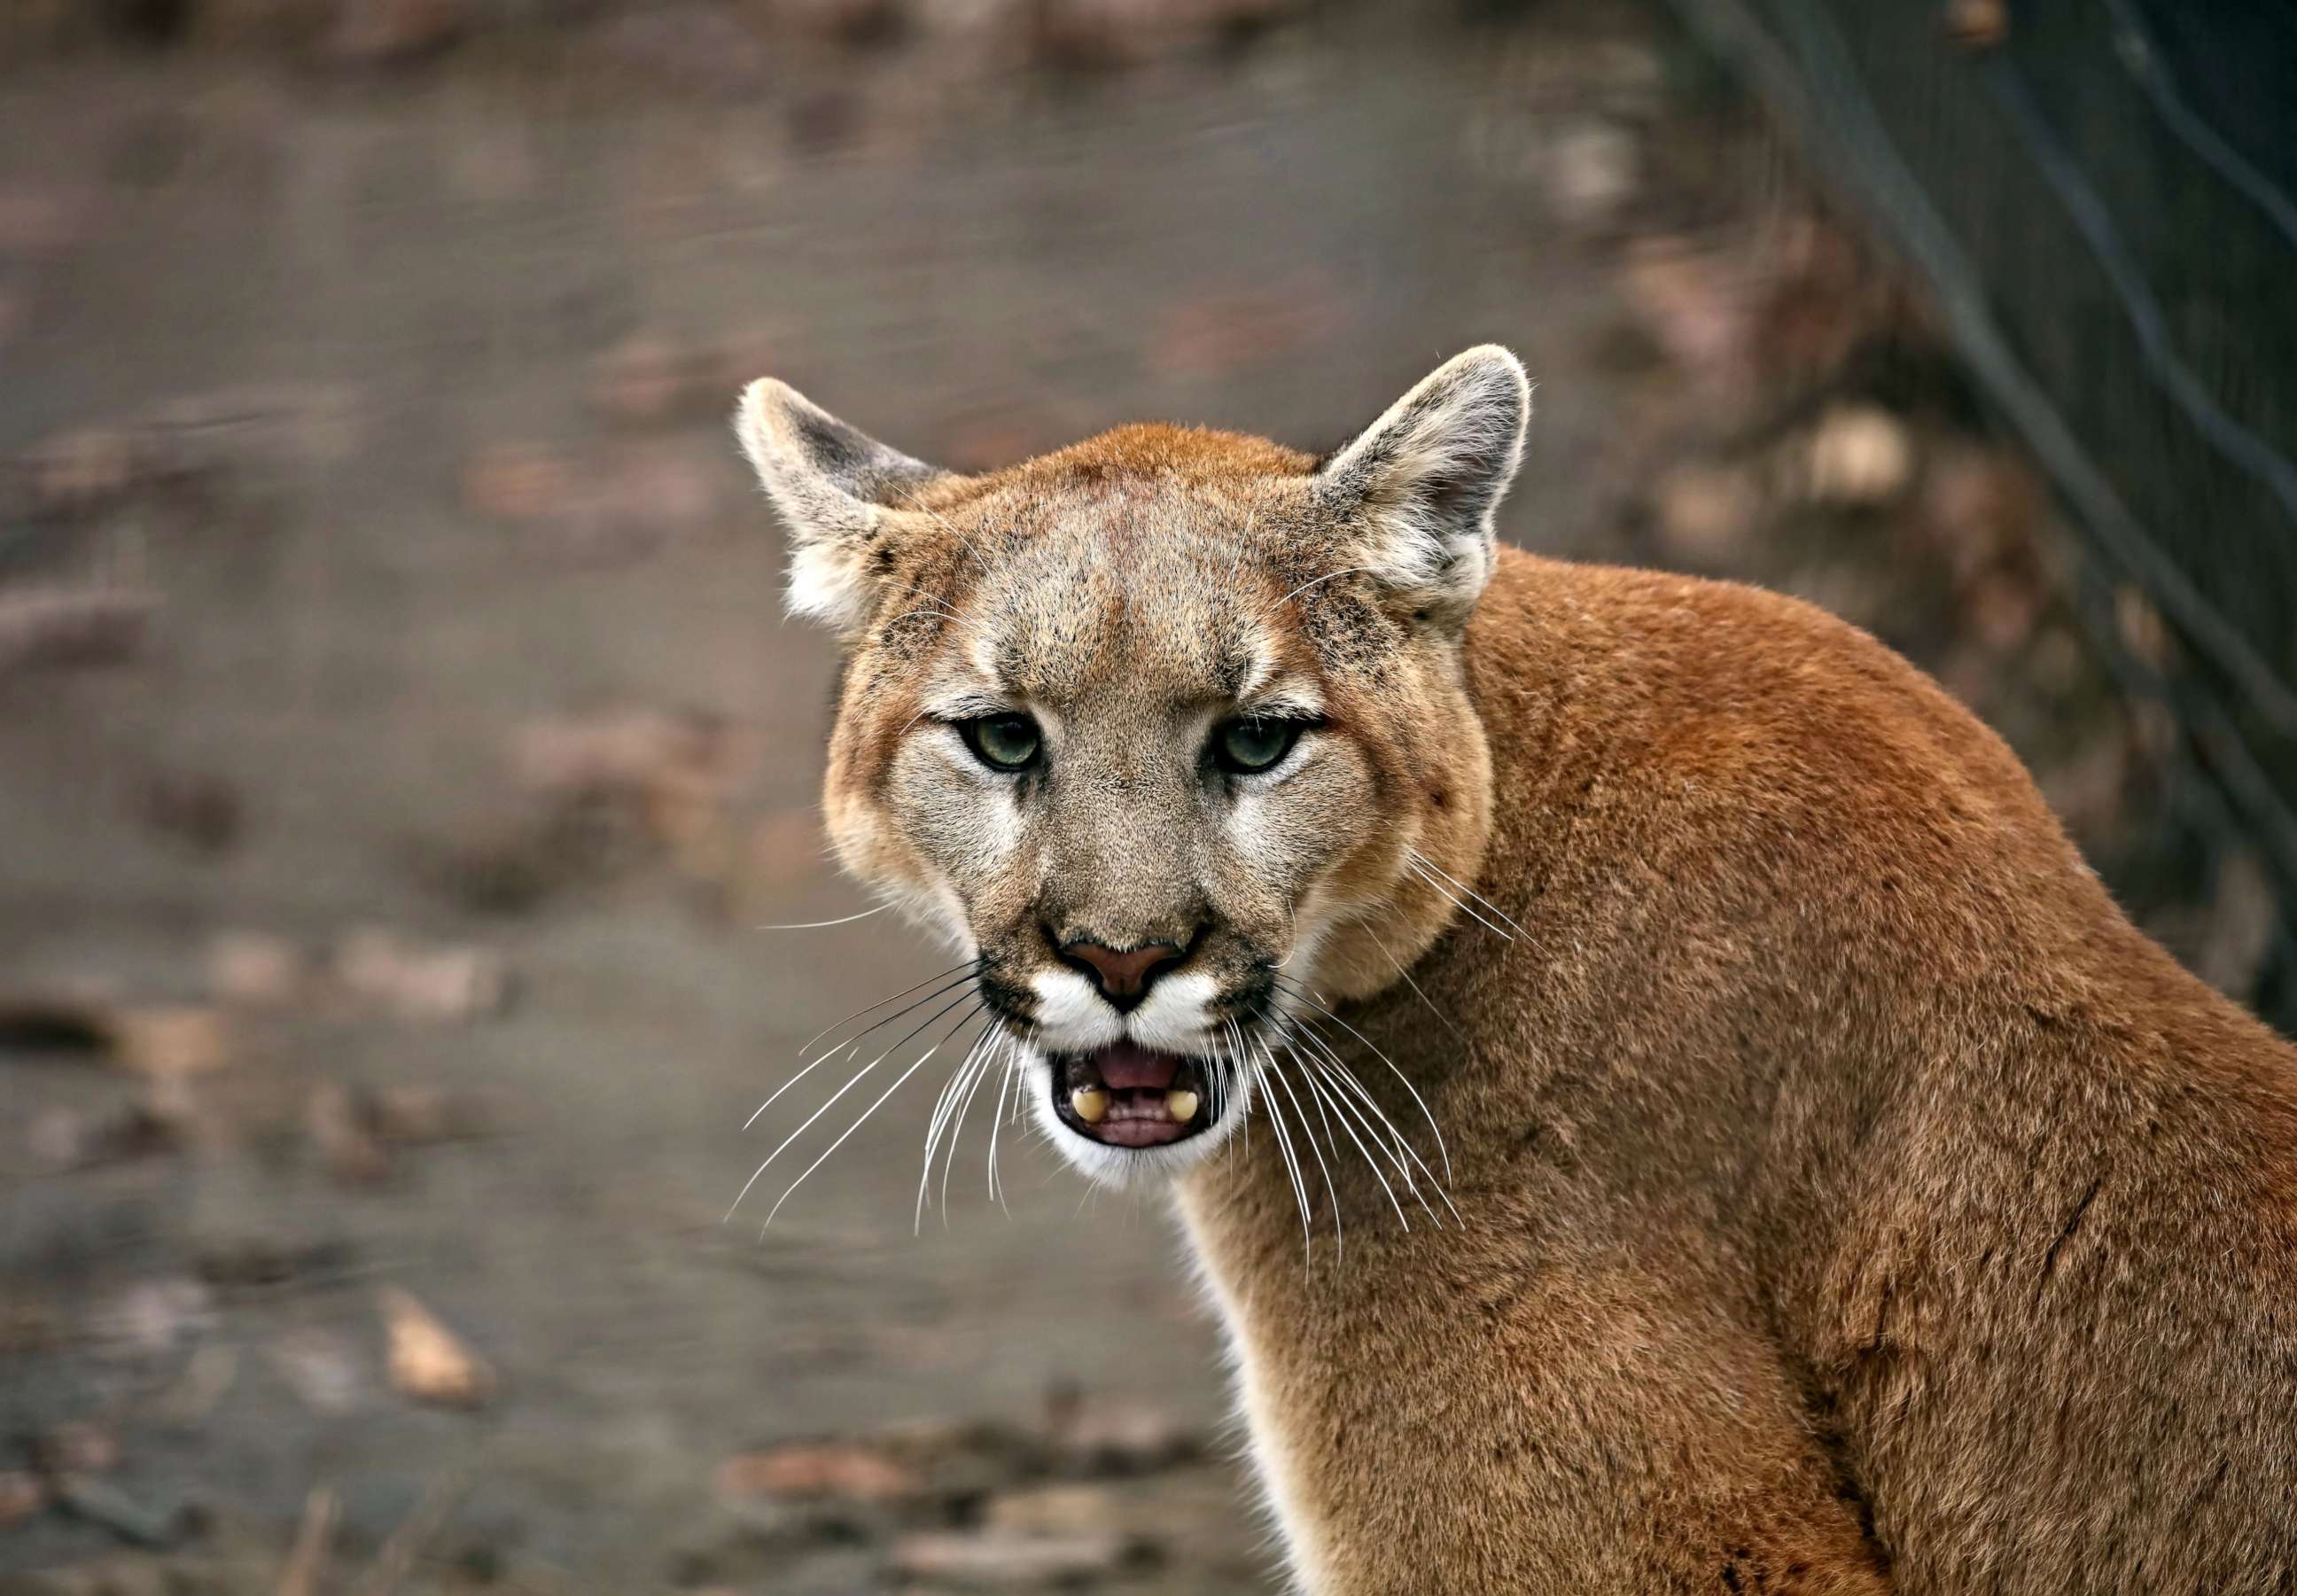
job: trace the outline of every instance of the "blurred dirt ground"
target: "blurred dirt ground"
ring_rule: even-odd
[[[742,1129],[812,1033],[947,962],[884,922],[765,933],[863,906],[826,870],[812,806],[834,658],[827,640],[778,620],[778,535],[743,477],[722,421],[738,383],[769,370],[913,452],[980,466],[1141,415],[1244,426],[1325,447],[1458,347],[1506,341],[1539,378],[1534,450],[1506,524],[1529,547],[1743,576],[1815,597],[1914,654],[2018,743],[2089,852],[2179,951],[2238,991],[2271,924],[2261,883],[2189,879],[2150,846],[2165,729],[2126,712],[2068,604],[2071,548],[2031,469],[1992,436],[1912,297],[1836,225],[1703,61],[1637,8],[1558,2],[1513,21],[1204,5],[177,5],[20,8],[0,103],[0,1591],[259,1592],[1273,1588],[1230,1436],[1218,1351],[1158,1207],[1087,1195],[1020,1135],[1001,1140],[1010,1216],[987,1202],[984,1108],[965,1133],[948,1204],[911,1236],[928,1074],[816,1173],[761,1240],[777,1181],[721,1224],[748,1172],[826,1096],[802,1089]],[[2112,613],[2115,648],[2169,647],[2140,600]]]

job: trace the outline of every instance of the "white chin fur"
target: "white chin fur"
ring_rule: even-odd
[[[1175,1176],[1210,1154],[1242,1124],[1251,1107],[1256,1070],[1249,1069],[1234,1088],[1215,1124],[1198,1134],[1166,1146],[1136,1148],[1112,1147],[1082,1136],[1059,1119],[1052,1101],[1051,1065],[1042,1055],[1031,1050],[1023,1070],[1022,1089],[1028,1094],[1035,1125],[1057,1152],[1089,1178],[1116,1189],[1157,1184]]]

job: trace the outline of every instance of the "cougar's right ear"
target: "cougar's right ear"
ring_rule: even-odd
[[[788,529],[791,550],[786,600],[788,610],[846,631],[868,619],[876,584],[897,564],[899,542],[918,519],[920,495],[951,475],[886,446],[821,409],[783,382],[765,377],[744,391],[734,422],[737,440]]]

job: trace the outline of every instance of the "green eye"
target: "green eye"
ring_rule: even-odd
[[[1240,718],[1223,723],[1214,733],[1212,750],[1217,765],[1232,775],[1265,770],[1281,761],[1293,746],[1307,723],[1298,720]]]
[[[959,730],[968,747],[985,766],[1002,771],[1019,771],[1036,761],[1041,747],[1041,733],[1035,722],[1027,715],[1014,713],[991,716],[960,722]]]

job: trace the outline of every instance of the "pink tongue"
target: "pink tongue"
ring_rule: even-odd
[[[1111,1090],[1143,1090],[1162,1091],[1170,1089],[1181,1060],[1174,1055],[1153,1051],[1128,1041],[1113,1044],[1091,1056],[1091,1063],[1099,1069],[1103,1083]]]

